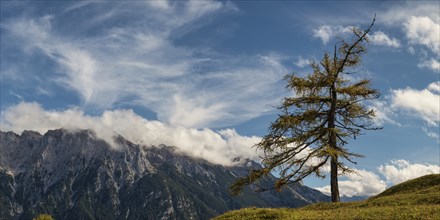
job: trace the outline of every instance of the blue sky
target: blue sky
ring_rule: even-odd
[[[342,188],[346,195],[371,195],[390,185],[425,173],[440,172],[439,126],[440,118],[440,29],[439,24],[440,2],[436,1],[167,1],[90,2],[54,1],[25,2],[18,1],[1,1],[1,130],[12,130],[19,133],[26,128],[42,132],[59,127],[96,129],[102,138],[107,138],[109,129],[125,135],[132,141],[147,144],[163,143],[182,146],[183,152],[221,163],[236,156],[259,157],[253,150],[246,149],[266,133],[269,125],[279,113],[272,107],[279,104],[282,97],[292,95],[285,87],[283,76],[289,73],[307,74],[310,70],[306,64],[311,60],[319,60],[325,51],[331,51],[338,37],[350,37],[350,27],[367,27],[376,13],[376,22],[369,37],[368,53],[363,57],[363,64],[350,79],[371,78],[374,87],[381,91],[381,98],[366,105],[377,110],[377,123],[385,129],[367,133],[350,144],[352,150],[366,155],[354,167],[363,176],[348,176],[343,178]],[[326,192],[326,182],[309,177],[305,183]]]

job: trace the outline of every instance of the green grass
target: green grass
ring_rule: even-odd
[[[213,220],[221,220],[272,219],[354,219],[440,219],[440,174],[434,174],[425,176],[399,184],[388,189],[376,196],[363,201],[353,202],[327,203],[320,203],[314,204],[301,208],[246,208],[229,212],[215,218]]]

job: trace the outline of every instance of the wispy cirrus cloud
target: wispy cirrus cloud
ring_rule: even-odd
[[[313,36],[316,38],[320,38],[324,44],[326,44],[332,39],[335,37],[343,35],[345,35],[352,32],[352,26],[341,26],[339,25],[335,26],[327,25],[323,25],[318,28],[313,30]]]
[[[300,68],[303,68],[310,65],[311,61],[310,59],[307,59],[300,56],[301,57],[298,57],[297,61],[293,64],[296,64],[294,65]]]
[[[376,100],[372,102],[371,101],[370,108],[375,111],[375,116],[373,120],[374,120],[375,124],[381,126],[387,123],[390,124],[401,126],[401,124],[395,119],[397,115],[395,111],[395,109],[389,107],[388,101],[382,100]]]
[[[142,106],[156,113],[159,120],[169,123],[193,127],[219,127],[231,125],[262,115],[271,110],[283,92],[278,90],[280,78],[287,73],[278,56],[271,54],[253,55],[223,54],[197,47],[186,47],[175,42],[175,38],[197,29],[206,16],[235,11],[231,4],[213,1],[187,1],[183,2],[161,1],[128,4],[121,6],[120,10],[105,10],[105,13],[99,13],[103,5],[111,8],[116,6],[112,4],[88,4],[74,5],[68,10],[61,13],[36,17],[19,17],[2,22],[2,35],[14,42],[15,49],[20,49],[27,58],[32,59],[43,56],[51,66],[45,66],[45,73],[18,69],[15,73],[20,75],[21,80],[33,75],[50,80],[51,84],[38,85],[25,83],[43,89],[55,85],[74,91],[82,100],[81,106],[86,109],[91,108],[100,111],[118,106]],[[69,16],[76,10],[88,8],[87,19],[79,19],[80,32],[66,30],[57,21]],[[17,67],[16,63],[8,62],[4,69],[9,71]],[[21,83],[11,77],[6,78],[11,83]]]

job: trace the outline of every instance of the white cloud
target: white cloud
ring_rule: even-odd
[[[431,70],[437,73],[440,73],[440,62],[433,58],[426,60],[418,64],[418,67],[422,68],[426,68]]]
[[[426,89],[421,90],[417,90],[412,88],[398,89],[391,91],[391,107],[396,109],[400,109],[408,111],[412,113],[416,113],[418,117],[423,119],[431,125],[437,125],[440,121],[440,95],[438,87],[439,87],[439,82],[435,82],[430,84]]]
[[[226,126],[247,120],[273,110],[269,103],[275,104],[284,91],[275,89],[280,86],[280,80],[287,72],[275,55],[261,56],[255,58],[259,63],[260,70],[253,67],[239,67],[244,64],[239,62],[248,62],[244,60],[231,61],[231,65],[227,65],[224,70],[214,71],[205,75],[197,75],[192,79],[196,86],[184,87],[184,90],[178,93],[172,94],[172,104],[160,106],[158,113],[159,119],[172,123],[192,127],[208,127],[214,124],[218,127]],[[211,62],[216,65],[215,61]]]
[[[170,2],[167,0],[155,0],[151,1],[147,1],[145,2],[153,7],[160,9],[165,10],[170,8]]]
[[[405,160],[392,160],[389,164],[381,165],[378,168],[379,173],[385,177],[386,181],[382,180],[378,175],[373,172],[365,170],[356,170],[358,174],[352,173],[343,176],[348,180],[339,180],[339,185],[340,195],[349,197],[356,196],[371,196],[379,194],[389,186],[395,185],[405,181],[429,174],[436,174],[440,173],[440,166],[432,164],[411,163]],[[331,195],[330,186],[314,188],[328,195]]]
[[[421,119],[427,122],[427,126],[421,127],[424,133],[438,142],[439,140],[438,125],[440,121],[440,81],[429,84],[426,89],[419,90],[410,88],[390,90],[390,95],[385,97],[385,100],[376,100],[370,103],[370,108],[375,110],[376,116],[374,119],[376,124],[380,126],[386,123],[401,126],[403,125],[399,121],[399,117],[404,115]]]
[[[385,176],[386,180],[393,185],[398,184],[405,181],[425,175],[432,174],[436,174],[440,173],[440,166],[431,164],[427,164],[415,163],[411,164],[409,161],[403,160],[393,160],[388,164],[379,166],[378,169],[381,174]]]
[[[300,68],[303,68],[307,66],[311,63],[311,60],[303,58],[304,57],[299,57],[297,60],[297,62],[293,63]]]
[[[407,38],[409,39],[411,43],[416,44],[423,45],[434,52],[436,54],[440,54],[440,24],[435,22],[431,18],[427,17],[421,17],[411,16],[408,20],[404,25],[406,33]]]
[[[386,183],[382,180],[381,180],[379,176],[372,172],[364,170],[356,170],[357,173],[351,173],[344,176],[349,180],[338,180],[340,195],[348,197],[357,196],[372,196],[378,194],[386,189]],[[314,188],[330,196],[331,192],[330,186],[326,186],[322,187]]]
[[[23,84],[50,89],[34,81],[30,82],[31,76],[43,76],[51,80],[40,80],[44,83],[51,82],[76,92],[82,101],[81,107],[101,110],[110,109],[116,106],[142,106],[156,113],[159,119],[164,122],[196,128],[229,126],[265,114],[273,109],[270,105],[275,105],[284,92],[278,89],[281,85],[280,79],[288,72],[281,64],[280,58],[271,54],[258,56],[220,54],[214,51],[207,51],[196,46],[189,48],[175,44],[174,39],[178,36],[196,29],[205,17],[223,10],[232,10],[230,4],[210,1],[198,1],[178,2],[157,1],[145,4],[129,4],[124,7],[138,7],[133,13],[139,12],[138,8],[144,10],[139,20],[123,26],[108,25],[105,21],[120,16],[124,10],[115,10],[103,18],[98,12],[88,18],[86,23],[81,23],[81,29],[94,28],[99,24],[107,24],[107,28],[96,30],[97,34],[83,38],[61,35],[56,25],[52,25],[50,17],[30,19],[17,18],[3,23],[2,36],[16,39],[17,45],[27,51],[29,56],[44,56],[57,66],[46,71],[57,73],[53,75],[38,72],[13,70],[20,75],[19,79],[30,79]],[[96,5],[81,5],[81,7],[93,7]],[[9,72],[14,68],[4,68]]]
[[[373,119],[376,124],[380,126],[386,123],[392,124],[400,126],[401,124],[395,120],[393,119],[396,115],[393,110],[392,108],[389,108],[388,103],[385,101],[376,100],[371,103],[370,108],[374,110],[375,112],[375,116]]]
[[[324,44],[328,43],[330,39],[334,38],[335,37],[342,37],[347,34],[352,32],[353,26],[339,26],[341,25],[335,26],[323,25],[318,28],[313,30],[313,36],[316,38],[320,38]],[[385,34],[385,33],[381,31],[377,31],[372,34],[368,36],[372,43],[376,45],[388,46],[390,47],[399,48],[401,45],[399,40],[395,38],[392,38]]]
[[[439,134],[440,132],[438,128],[438,127],[433,131],[430,129],[426,127],[423,127],[422,129],[425,133],[425,134],[434,139],[437,140],[438,143],[440,143],[440,134]]]
[[[202,1],[190,0],[192,1],[188,1],[186,9],[187,15],[188,15],[195,18],[201,17],[205,15],[218,10],[224,7],[223,3],[218,1]]]
[[[14,96],[20,100],[23,101],[24,100],[22,96],[12,91],[9,91],[9,95],[10,94]]]
[[[313,30],[313,36],[316,38],[320,38],[324,44],[328,43],[332,38],[337,37],[342,37],[352,32],[353,26],[335,26],[323,25],[318,28]],[[378,45],[388,46],[396,48],[398,48],[401,46],[399,41],[395,38],[391,38],[383,32],[379,31],[377,31],[372,34],[368,36],[372,43]]]
[[[410,16],[421,17],[429,17],[432,21],[439,20],[439,11],[438,2],[432,1],[408,1],[402,4],[394,4],[391,8],[386,10],[387,11],[377,13],[378,15],[378,22],[383,22],[386,24],[395,24],[400,25],[404,22],[406,22]]]
[[[313,36],[316,38],[320,38],[324,44],[328,43],[330,39],[340,35],[345,35],[343,34],[351,33],[353,27],[349,26],[335,26],[323,25],[318,28],[313,30]]]
[[[409,1],[402,4],[398,4],[383,12],[379,13],[378,20],[379,22],[383,22],[388,25],[398,26],[402,28],[408,42],[408,51],[412,54],[416,54],[417,50],[418,52],[419,59],[423,61],[418,65],[421,68],[425,68],[430,69],[436,72],[439,72],[438,56],[440,55],[440,12],[438,2],[431,2],[427,1],[423,2],[417,1]],[[426,49],[430,50],[433,54],[429,54],[424,50]]]
[[[60,111],[48,111],[44,109],[37,103],[29,103],[23,102],[2,111],[1,120],[1,131],[11,130],[19,134],[24,130],[32,130],[44,133],[48,130],[53,129],[64,128],[69,130],[84,129],[90,129],[96,132],[97,137],[106,141],[117,149],[117,145],[112,141],[116,131],[116,133],[121,135],[131,142],[142,145],[151,146],[158,146],[161,144],[177,147],[177,151],[186,155],[198,158],[202,158],[216,164],[228,165],[232,165],[235,158],[241,157],[241,159],[248,158],[259,161],[259,157],[253,145],[259,142],[262,138],[254,136],[250,137],[240,135],[233,129],[226,129],[218,131],[214,131],[210,129],[191,129],[180,126],[173,126],[157,121],[149,121],[136,114],[131,110],[121,110],[105,111],[102,115],[96,116],[85,115],[79,108],[72,108]]]
[[[430,83],[427,88],[428,90],[433,92],[434,93],[440,93],[440,81],[435,82],[431,83]]]
[[[430,137],[437,140],[437,142],[440,138],[439,134],[435,132],[426,130],[426,134]]]
[[[391,38],[387,35],[384,33],[380,31],[377,31],[370,35],[369,38],[371,40],[372,44],[381,45],[397,48],[401,47],[400,46],[400,41],[395,38]]]
[[[80,9],[94,3],[96,4],[98,2],[86,1],[79,1],[81,2],[76,2],[70,6],[68,7],[64,10],[63,9],[63,13],[65,13],[75,10]]]

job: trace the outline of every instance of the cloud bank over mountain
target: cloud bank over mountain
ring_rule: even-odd
[[[2,112],[1,119],[1,129],[5,131],[13,131],[20,134],[23,130],[32,130],[37,131],[43,134],[51,129],[55,129],[62,128],[74,131],[78,129],[90,129],[96,132],[97,137],[102,139],[109,143],[117,150],[118,146],[114,143],[114,138],[117,133],[133,143],[148,146],[157,146],[162,144],[177,147],[177,152],[182,153],[197,158],[201,158],[216,164],[220,164],[228,166],[234,164],[234,160],[238,158],[244,159],[248,158],[258,161],[259,159],[256,149],[251,147],[260,141],[260,137],[252,136],[251,137],[239,135],[234,129],[227,129],[216,131],[209,129],[199,129],[187,128],[180,126],[171,125],[157,121],[151,121],[143,118],[135,113],[131,110],[121,110],[105,111],[102,115],[94,116],[87,115],[81,110],[77,108],[72,108],[60,111],[46,110],[36,103],[21,103],[15,106],[12,106]]]

